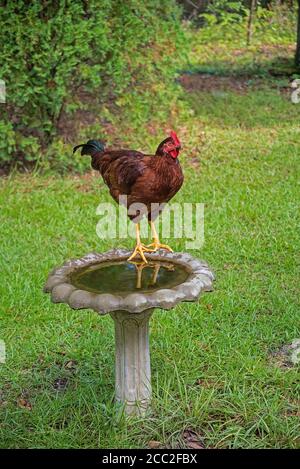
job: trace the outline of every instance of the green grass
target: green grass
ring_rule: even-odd
[[[185,98],[195,113],[177,131],[183,137],[185,150],[182,158],[186,179],[183,189],[176,197],[177,202],[205,202],[205,246],[192,254],[208,261],[216,274],[215,292],[201,296],[200,304],[181,304],[169,312],[155,312],[151,321],[151,338],[153,389],[152,415],[145,419],[118,420],[113,409],[114,375],[113,323],[109,317],[99,317],[93,312],[71,310],[64,305],[53,305],[41,291],[49,270],[71,257],[79,257],[92,250],[104,251],[114,246],[132,246],[132,240],[98,240],[95,229],[98,218],[95,212],[98,202],[110,200],[107,190],[98,178],[75,177],[59,178],[34,175],[13,176],[0,182],[1,266],[2,278],[0,286],[1,339],[6,340],[7,362],[0,365],[0,447],[19,448],[117,448],[145,447],[150,440],[159,440],[162,446],[183,447],[183,430],[189,427],[200,434],[207,448],[299,448],[299,365],[292,368],[281,368],[269,357],[272,351],[299,336],[299,129],[300,105],[292,105],[288,98],[267,85],[267,89],[253,89],[244,95],[231,92],[195,93]],[[64,391],[54,390],[53,383],[60,378],[66,378],[69,384]],[[184,250],[184,240],[173,240],[175,250]],[[31,408],[20,408],[20,399],[30,403]],[[74,370],[64,366],[71,360],[76,362]]]

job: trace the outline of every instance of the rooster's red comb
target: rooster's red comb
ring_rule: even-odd
[[[170,136],[173,140],[176,146],[180,146],[180,142],[175,132],[173,131],[171,131],[170,134]]]

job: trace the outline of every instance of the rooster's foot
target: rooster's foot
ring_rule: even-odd
[[[152,244],[147,245],[147,248],[153,247],[153,250],[151,251],[155,252],[160,249],[164,249],[170,252],[174,252],[173,251],[168,245],[162,244],[158,241],[160,240],[154,240]]]
[[[141,257],[145,264],[146,263],[147,263],[146,257],[145,257],[144,253],[149,252],[154,252],[154,249],[149,249],[149,247],[141,243],[138,243],[135,248],[132,254],[128,259],[127,261],[131,261],[133,259],[138,255]]]

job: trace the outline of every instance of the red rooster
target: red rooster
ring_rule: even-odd
[[[136,223],[136,233],[137,243],[133,253],[128,260],[132,260],[139,254],[143,261],[147,262],[144,252],[153,252],[161,248],[173,251],[170,247],[160,243],[155,227],[154,221],[163,208],[160,204],[168,202],[178,191],[182,186],[184,177],[178,158],[181,145],[176,133],[172,131],[169,137],[162,141],[157,148],[155,155],[148,155],[132,150],[106,150],[103,143],[96,140],[90,140],[85,144],[74,146],[73,154],[78,148],[82,148],[81,155],[90,155],[92,159],[91,164],[94,169],[99,171],[108,187],[111,195],[116,202],[120,203],[119,197],[126,195],[126,204],[129,218]],[[151,226],[153,241],[150,245],[146,246],[141,242],[139,221],[145,214]],[[136,205],[143,204],[144,210]],[[150,205],[155,203],[155,207]]]

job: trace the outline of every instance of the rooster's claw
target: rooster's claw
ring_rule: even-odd
[[[154,241],[154,242],[148,245],[147,244],[147,248],[153,247],[152,253],[153,252],[155,252],[160,249],[164,249],[170,252],[173,252],[172,247],[171,249],[168,245],[162,244],[159,242]]]
[[[145,263],[147,263],[146,256],[145,258],[144,252],[154,252],[154,250],[152,249],[148,249],[150,248],[141,243],[138,243],[135,248],[132,254],[128,259],[127,261],[131,261],[133,259],[138,255],[140,256]]]

